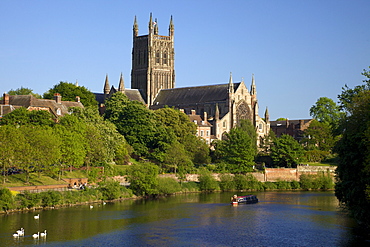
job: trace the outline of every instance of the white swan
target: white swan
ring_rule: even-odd
[[[106,202],[103,202],[103,205],[106,205]]]
[[[19,234],[15,233],[13,235],[14,238],[18,238],[19,236]]]
[[[47,233],[47,231],[45,229],[44,232],[40,233],[40,237],[46,237]]]
[[[90,205],[90,209],[94,208],[93,207],[93,205]]]
[[[37,215],[36,216],[35,214],[34,219],[39,219],[39,214]]]
[[[18,236],[24,236],[24,230],[22,227],[19,231],[18,229],[17,232]]]
[[[39,238],[40,234],[39,231],[37,234],[33,234],[32,237],[35,238]]]

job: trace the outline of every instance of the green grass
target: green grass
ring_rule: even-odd
[[[307,164],[309,164],[311,166],[337,166],[337,164],[333,162],[324,163],[314,162],[307,162]]]

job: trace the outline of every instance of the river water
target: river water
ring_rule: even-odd
[[[87,205],[51,210],[22,213],[0,216],[0,246],[152,246],[363,246],[370,243],[357,234],[358,228],[355,222],[339,209],[337,200],[332,192],[256,192],[260,203],[244,205],[232,206],[228,203],[233,193],[189,194],[179,195],[153,200],[126,200],[118,202],[103,204],[93,204],[93,209]],[[22,227],[25,229],[25,237],[13,238],[13,233]],[[43,231],[47,230],[47,238],[33,239],[32,234]],[[34,219],[34,214],[40,214],[40,219]]]

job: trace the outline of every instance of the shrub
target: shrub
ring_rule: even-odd
[[[276,182],[277,189],[282,190],[287,190],[291,189],[291,183],[287,181],[284,181],[280,180]]]
[[[182,184],[181,182],[182,191],[185,192],[196,192],[200,190],[199,188],[199,184],[195,182],[183,182]]]
[[[235,190],[235,187],[234,176],[233,176],[229,174],[224,174],[220,175],[220,183],[219,181],[220,189],[223,191],[228,191]]]
[[[118,181],[112,180],[110,179],[103,182],[99,182],[99,187],[96,189],[101,192],[101,199],[104,200],[112,200],[120,198],[122,194],[121,191],[121,187],[122,187]]]
[[[44,207],[50,206],[54,206],[60,204],[62,197],[60,192],[56,191],[46,191],[48,192],[43,192],[39,193],[41,198],[41,205]]]
[[[240,174],[236,174],[234,177],[235,186],[237,190],[264,190],[264,186],[263,186],[262,182],[260,182],[251,174],[244,175]]]
[[[204,170],[200,173],[199,178],[199,187],[201,191],[213,191],[217,189],[218,188],[218,184],[216,180],[209,171],[205,170]]]
[[[159,177],[158,180],[158,188],[159,194],[171,194],[182,191],[181,190],[181,187],[179,183],[173,178]]]
[[[1,188],[0,191],[0,208],[4,211],[6,211],[10,209],[14,208],[15,205],[13,196],[10,190],[6,188]]]
[[[22,193],[21,193],[16,196],[16,200],[18,203],[20,208],[26,208],[31,209],[29,208],[40,206],[41,197],[40,196],[38,193],[31,193],[27,191],[26,191]]]
[[[275,190],[277,189],[277,185],[273,182],[265,182],[263,183],[262,183],[264,190]]]
[[[291,182],[291,189],[300,189],[300,183],[298,181],[294,180]]]
[[[314,179],[313,175],[307,174],[303,174],[301,175],[300,176],[300,185],[301,189],[308,190],[314,187]]]

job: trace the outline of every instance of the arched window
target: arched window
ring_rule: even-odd
[[[160,63],[160,54],[158,50],[156,53],[156,63]]]
[[[167,66],[167,53],[166,51],[163,55],[163,64],[166,64]]]

